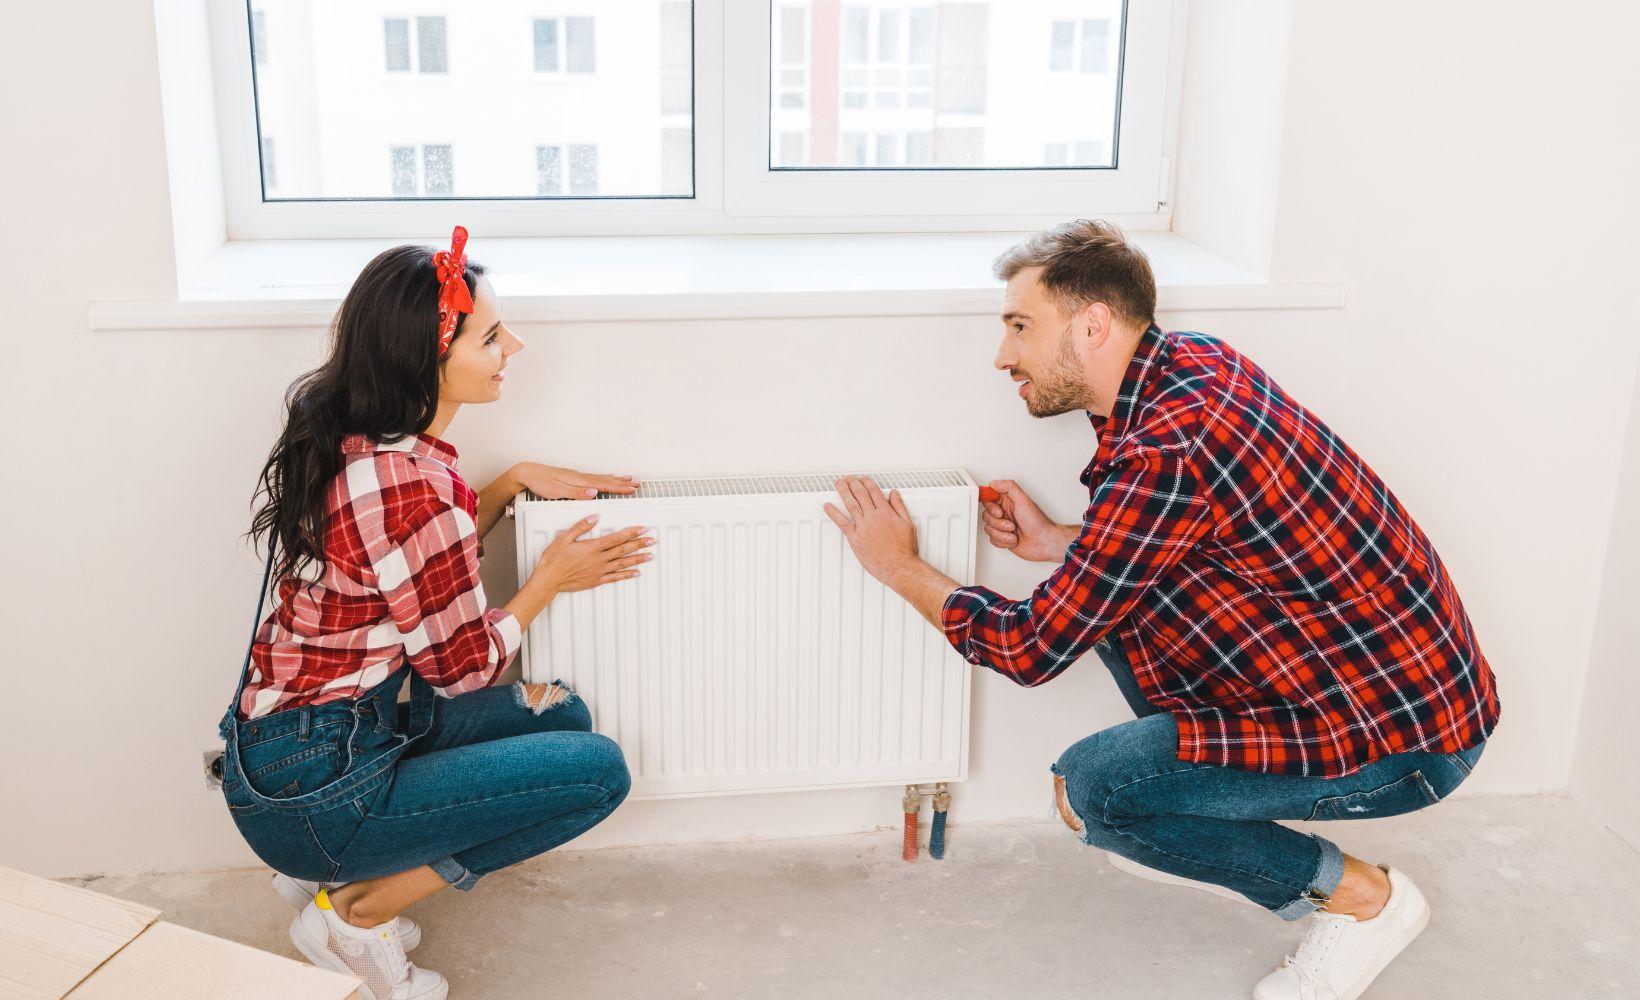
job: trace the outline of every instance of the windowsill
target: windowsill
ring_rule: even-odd
[[[1000,302],[999,284],[990,276],[990,262],[1023,233],[898,235],[642,237],[477,240],[469,250],[487,269],[512,322],[575,322],[934,315],[996,315]],[[101,331],[213,329],[323,328],[328,325],[351,280],[375,253],[398,242],[389,240],[267,241],[230,242],[204,264],[174,301],[92,301],[90,328]],[[1239,268],[1170,232],[1130,234],[1150,257],[1158,279],[1158,311],[1336,309],[1345,305],[1342,282],[1275,283]]]

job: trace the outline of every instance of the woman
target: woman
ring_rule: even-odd
[[[449,989],[442,975],[413,966],[404,955],[422,935],[400,911],[448,885],[468,891],[481,876],[552,849],[597,824],[623,800],[631,782],[618,746],[591,730],[587,708],[562,685],[491,686],[519,647],[522,632],[556,595],[635,577],[651,543],[640,527],[589,539],[595,515],[555,539],[512,601],[489,610],[479,578],[480,541],[522,489],[557,498],[636,491],[631,477],[592,476],[524,462],[476,494],[463,480],[444,434],[462,405],[499,400],[508,362],[524,345],[502,322],[494,291],[463,253],[467,232],[458,227],[447,253],[407,245],[381,253],[361,273],[339,309],[328,361],[292,387],[284,429],[262,473],[252,535],[269,545],[268,576],[277,580],[277,606],[255,635],[233,704],[223,721],[225,798],[237,826],[255,852],[275,870],[274,887],[300,911],[289,932],[296,947],[316,964],[360,977],[367,1000],[443,1000]],[[407,678],[412,697],[397,704]]]

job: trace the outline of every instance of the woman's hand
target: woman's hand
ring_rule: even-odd
[[[597,538],[585,538],[600,518],[594,513],[559,533],[542,554],[530,576],[505,608],[517,618],[521,628],[526,628],[557,594],[586,590],[600,585],[634,578],[639,575],[639,567],[653,556],[644,550],[654,544],[654,539],[644,536],[645,527],[637,526]]]
[[[641,484],[632,477],[582,473],[578,471],[528,462],[517,464],[511,471],[511,476],[518,485],[545,499],[592,499],[600,492],[625,495],[635,493]]]
[[[639,574],[638,567],[652,558],[652,554],[643,550],[653,545],[655,539],[644,536],[644,526],[632,527],[600,537],[586,538],[586,534],[595,526],[599,515],[593,514],[560,533],[542,554],[529,581],[533,584],[537,579],[554,594],[586,590],[604,584],[634,578]]]

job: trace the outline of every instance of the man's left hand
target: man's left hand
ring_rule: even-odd
[[[830,503],[823,506],[826,513],[842,532],[863,568],[874,577],[892,587],[896,574],[919,560],[915,526],[897,489],[885,495],[877,484],[869,478],[848,476],[834,483],[847,514]]]

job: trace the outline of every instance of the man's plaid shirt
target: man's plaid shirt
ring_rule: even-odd
[[[441,695],[452,696],[489,686],[518,650],[522,638],[518,622],[508,610],[488,608],[479,574],[480,545],[476,530],[477,496],[457,472],[457,453],[447,443],[426,434],[387,444],[352,434],[341,445],[346,464],[328,489],[325,525],[325,563],[313,585],[287,577],[276,586],[277,606],[260,628],[252,652],[251,674],[239,704],[240,718],[248,720],[293,707],[358,697],[407,663]]]
[[[1452,752],[1475,746],[1489,735],[1500,713],[1494,680],[1459,597],[1434,548],[1394,495],[1347,445],[1252,362],[1219,340],[1196,333],[1166,333],[1153,326],[1142,336],[1109,419],[1092,418],[1100,438],[1096,454],[1081,478],[1092,496],[1080,533],[1057,570],[1026,599],[1012,602],[981,586],[958,589],[942,610],[946,636],[966,658],[1030,687],[1052,679],[1108,634],[1121,642],[1147,700],[1177,718],[1180,759],[1268,773],[1332,777],[1350,773],[1379,756],[1406,751]]]

